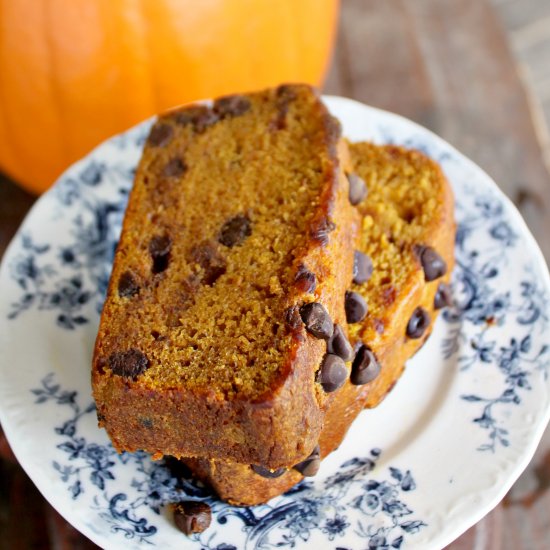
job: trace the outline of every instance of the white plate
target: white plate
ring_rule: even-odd
[[[264,506],[236,509],[209,497],[205,489],[189,480],[173,478],[164,464],[151,461],[145,453],[116,455],[104,431],[98,429],[90,391],[90,360],[100,309],[129,188],[150,121],[107,141],[70,169],[34,207],[6,253],[0,275],[0,420],[16,456],[44,496],[65,518],[97,544],[106,548],[178,548],[218,550],[290,548],[343,549],[440,548],[453,540],[497,504],[528,463],[548,421],[550,384],[549,277],[543,258],[519,214],[485,173],[444,141],[408,120],[343,98],[325,98],[350,139],[402,144],[420,149],[441,163],[456,193],[458,228],[453,292],[458,306],[440,316],[431,339],[409,364],[399,384],[379,408],[361,413],[340,448],[323,462],[319,475]],[[210,501],[214,512],[211,528],[189,539],[176,530],[160,505],[187,496]]]

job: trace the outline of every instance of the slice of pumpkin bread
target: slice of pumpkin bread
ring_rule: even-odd
[[[349,183],[345,175],[349,159],[339,126],[309,85],[288,85],[258,93],[220,98],[210,106],[196,105],[172,111],[160,117],[151,129],[131,192],[95,346],[92,379],[99,420],[118,451],[144,450],[154,454],[228,460],[274,468],[294,464],[306,458],[318,443],[326,409],[350,372],[342,360],[328,366],[324,360],[335,325],[345,324],[343,296],[352,279],[354,241],[359,222],[357,210],[348,202]]]
[[[292,468],[270,469],[263,463],[247,465],[226,461],[191,459],[184,460],[195,475],[213,487],[221,498],[235,504],[250,505],[261,503],[286,491],[306,476],[315,475],[323,457],[338,447],[352,422],[363,408],[376,406],[393,387],[404,369],[405,362],[426,342],[440,309],[450,304],[449,280],[454,261],[455,228],[452,192],[439,166],[420,152],[391,145],[379,146],[368,143],[350,144],[353,172],[349,176],[352,202],[356,203],[363,219],[355,257],[354,282],[346,293],[346,309],[349,323],[348,330],[355,351],[349,379],[329,405],[317,447],[309,458]],[[338,334],[329,343],[329,349],[345,355],[350,351]]]
[[[430,334],[439,311],[450,303],[450,290],[448,284],[454,264],[454,245],[456,230],[453,193],[439,165],[420,152],[392,145],[378,146],[368,143],[350,144],[355,172],[366,182],[369,193],[368,198],[359,207],[362,218],[358,249],[373,260],[372,276],[365,282],[355,281],[351,290],[365,297],[369,310],[363,322],[349,325],[350,337],[355,343],[360,342],[374,351],[381,372],[367,387],[365,407],[375,407],[392,388],[404,369],[405,361],[421,347]],[[358,369],[358,359],[353,365]]]

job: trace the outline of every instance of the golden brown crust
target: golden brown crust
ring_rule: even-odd
[[[348,381],[329,404],[319,442],[322,458],[338,447],[352,422],[363,408],[376,406],[394,386],[402,372],[406,362],[423,344],[429,336],[439,311],[434,309],[434,296],[440,283],[448,281],[454,264],[454,246],[455,228],[452,191],[439,167],[419,152],[393,146],[378,147],[368,143],[352,144],[350,149],[354,171],[367,181],[370,195],[359,207],[364,221],[370,218],[387,232],[380,240],[385,243],[388,234],[392,240],[397,240],[396,229],[392,225],[388,211],[392,198],[384,195],[397,176],[401,177],[405,190],[417,185],[420,176],[429,178],[427,192],[434,204],[425,207],[427,196],[418,195],[417,201],[422,208],[417,212],[418,225],[414,227],[414,222],[407,230],[420,244],[433,247],[447,262],[447,274],[433,281],[427,283],[412,242],[404,235],[399,247],[400,264],[405,276],[404,281],[392,291],[393,302],[384,304],[384,311],[373,310],[354,330],[355,335],[372,349],[381,365],[381,372],[373,382],[362,386],[354,386]],[[296,471],[291,469],[276,479],[260,477],[249,465],[232,462],[201,459],[197,460],[185,460],[195,475],[214,488],[221,498],[237,505],[253,505],[262,503],[288,490],[303,477]],[[408,322],[414,310],[420,306],[430,313],[431,323],[421,338],[413,339],[406,336]],[[367,285],[362,287],[355,285],[356,290],[364,293],[368,303],[379,299]],[[384,253],[371,255],[375,269],[384,270],[383,261]],[[375,239],[374,231],[364,230],[363,237]],[[384,326],[384,331],[376,330],[380,325]],[[383,202],[386,208],[378,208]]]
[[[275,468],[295,463],[307,457],[318,441],[326,408],[335,397],[324,393],[314,377],[326,350],[326,343],[307,334],[302,324],[289,329],[283,317],[275,319],[280,328],[283,361],[259,382],[246,370],[218,387],[197,368],[192,373],[169,356],[176,340],[182,336],[179,324],[193,292],[211,292],[210,288],[223,282],[219,243],[201,254],[209,254],[209,268],[219,278],[206,290],[196,290],[195,279],[209,275],[200,270],[195,277],[186,260],[193,237],[187,233],[183,216],[194,215],[179,197],[196,185],[185,172],[208,155],[211,169],[216,170],[217,154],[225,170],[227,150],[213,150],[220,124],[232,128],[246,141],[250,128],[258,126],[257,113],[264,113],[265,126],[253,139],[263,139],[261,133],[286,132],[284,139],[295,139],[297,148],[309,136],[308,150],[314,167],[307,176],[319,186],[318,197],[309,206],[307,230],[301,237],[300,248],[290,251],[291,267],[297,271],[303,265],[317,276],[317,288],[309,293],[298,285],[272,291],[281,297],[273,300],[273,308],[280,312],[312,300],[324,305],[335,322],[344,322],[343,295],[351,280],[354,235],[358,228],[358,216],[347,200],[348,184],[345,174],[348,146],[340,140],[337,124],[308,86],[296,85],[224,100],[216,105],[231,109],[241,118],[236,123],[232,117],[213,123],[202,106],[178,110],[161,117],[152,130],[140,164],[128,206],[94,352],[92,382],[101,425],[106,428],[117,451],[145,450],[155,455],[215,458]],[[283,99],[291,117],[293,102],[297,102],[301,113],[296,122],[277,118]],[[132,285],[120,292],[120,280],[130,271],[141,291],[133,297]],[[159,227],[166,227],[170,237],[169,247],[161,238],[151,245]],[[178,266],[175,274],[166,269],[166,256]],[[172,370],[189,377],[175,385]],[[206,226],[219,213],[203,212]],[[304,183],[296,175],[295,192],[300,193]],[[184,298],[172,291],[176,282],[185,294]],[[289,210],[288,216],[304,216],[303,212]],[[238,390],[232,390],[243,378],[246,383]],[[283,172],[285,163],[272,160]],[[195,142],[204,143],[202,156]],[[243,99],[253,107],[242,110]],[[220,147],[225,147],[228,140],[219,138]],[[227,270],[234,249],[228,251]],[[132,361],[129,367],[124,363],[130,353]],[[262,364],[255,369],[262,376]],[[240,276],[236,266],[234,280]],[[195,157],[185,152],[195,150]]]

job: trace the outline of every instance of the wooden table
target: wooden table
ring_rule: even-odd
[[[550,254],[550,172],[544,161],[527,95],[521,83],[504,31],[489,0],[343,0],[338,39],[332,67],[325,88],[327,93],[347,96],[403,115],[431,129],[452,143],[486,170],[519,208],[548,259]],[[550,547],[550,431],[547,431],[531,464],[499,506],[450,546],[451,550],[473,549],[540,550]],[[96,547],[65,522],[42,498],[13,457],[5,440],[0,437],[0,548],[77,550]],[[34,199],[5,179],[0,179],[0,255]]]

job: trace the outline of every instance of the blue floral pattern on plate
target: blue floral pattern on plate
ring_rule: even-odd
[[[437,512],[459,495],[459,469],[435,470],[424,460],[426,448],[434,448],[434,442],[447,436],[420,419],[408,429],[418,426],[431,435],[431,447],[406,446],[398,436],[388,439],[388,430],[375,426],[388,420],[398,427],[405,417],[398,405],[384,416],[378,410],[369,411],[371,439],[363,444],[350,436],[338,451],[323,463],[324,474],[304,482],[264,506],[235,508],[220,502],[181,467],[164,461],[154,462],[144,453],[117,455],[104,434],[95,427],[95,409],[90,398],[86,359],[89,355],[135,168],[150,121],[109,141],[69,170],[40,203],[48,204],[27,220],[6,256],[1,277],[10,290],[0,294],[6,331],[20,338],[33,323],[39,323],[40,333],[53,330],[54,347],[64,347],[78,356],[79,373],[67,370],[69,359],[59,360],[66,367],[53,368],[54,360],[38,360],[40,374],[30,374],[20,382],[29,399],[25,406],[44,419],[41,428],[52,434],[44,440],[48,451],[38,466],[28,466],[34,481],[73,523],[100,544],[115,548],[176,545],[212,550],[320,547],[341,549],[429,548],[448,542],[467,527],[472,516],[470,508],[453,519],[451,512],[443,523]],[[341,118],[350,138],[414,146],[440,162],[456,190],[458,223],[454,285],[455,307],[445,311],[427,348],[432,352],[417,361],[407,383],[429,393],[419,381],[431,356],[439,373],[448,365],[444,387],[451,388],[438,414],[454,423],[464,439],[459,460],[476,461],[485,472],[494,471],[491,455],[509,456],[512,462],[533,451],[537,436],[548,415],[549,337],[547,335],[550,309],[548,277],[520,221],[485,175],[441,140],[403,119],[334,97],[328,103]],[[187,539],[176,532],[165,517],[164,505],[184,498],[206,500],[213,508],[213,526],[204,533]],[[485,495],[484,509],[495,503],[499,492],[520,473],[511,467],[499,481],[478,489]],[[10,412],[0,411],[7,432],[21,460],[31,462],[10,425]],[[38,473],[49,467],[49,476],[63,483],[63,495],[54,494]],[[527,435],[517,428],[524,411],[539,420]],[[547,396],[537,410],[531,411],[528,393]],[[362,415],[351,430],[357,435],[364,423]],[[441,492],[442,504],[435,506],[430,501]],[[74,515],[72,510],[84,510],[86,517]],[[437,385],[430,390],[437,395],[442,391]],[[447,412],[457,406],[460,416]]]
[[[301,541],[308,541],[313,531],[319,531],[332,541],[341,536],[352,526],[345,511],[351,506],[362,515],[352,528],[366,541],[368,549],[400,548],[405,536],[416,533],[427,524],[413,517],[413,512],[401,498],[408,492],[417,489],[411,472],[390,467],[388,479],[381,481],[369,477],[382,451],[373,448],[368,457],[354,458],[341,464],[339,472],[326,479],[321,490],[306,480],[272,503],[256,507],[236,508],[220,502],[199,483],[193,480],[183,466],[175,461],[170,464],[163,461],[153,462],[147,454],[142,452],[117,454],[111,444],[88,443],[78,432],[79,421],[85,415],[95,413],[93,402],[83,408],[79,405],[77,392],[63,389],[50,372],[42,381],[40,387],[32,390],[38,404],[51,402],[66,409],[69,417],[54,429],[56,434],[62,441],[56,447],[65,453],[65,462],[54,461],[52,465],[74,500],[78,499],[88,482],[99,490],[94,497],[94,509],[110,525],[112,532],[140,542],[149,542],[159,529],[138,513],[145,507],[160,515],[161,506],[190,498],[207,502],[213,507],[215,525],[225,525],[231,517],[241,522],[246,538],[243,548],[257,549],[286,547],[293,548]],[[115,468],[117,464],[132,464],[135,470],[131,485],[134,494],[131,498],[124,492],[109,492],[109,484],[116,479]],[[193,536],[205,548],[219,550],[238,547],[223,541],[223,532],[213,527],[201,536]]]

